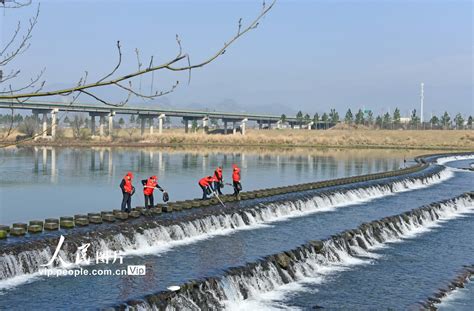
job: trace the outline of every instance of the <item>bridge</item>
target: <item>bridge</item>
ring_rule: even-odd
[[[92,135],[96,135],[96,122],[95,118],[99,117],[99,136],[104,136],[105,132],[104,128],[106,117],[108,120],[108,135],[111,135],[113,131],[113,118],[117,115],[137,115],[140,120],[141,126],[141,135],[145,133],[146,120],[150,123],[149,133],[154,134],[154,118],[158,119],[158,133],[162,134],[163,124],[164,117],[173,117],[182,118],[184,122],[185,133],[189,131],[189,122],[198,121],[202,121],[203,128],[206,128],[210,119],[219,119],[223,121],[224,127],[224,134],[228,134],[228,124],[231,124],[231,130],[235,134],[237,129],[236,125],[238,125],[242,134],[245,135],[247,121],[256,121],[260,128],[267,124],[269,129],[273,123],[280,127],[282,123],[281,116],[262,114],[202,111],[171,109],[151,108],[127,106],[119,106],[95,105],[76,103],[71,105],[67,103],[30,101],[24,103],[0,101],[0,109],[31,110],[34,116],[34,120],[39,121],[39,115],[42,114],[43,128],[43,137],[47,138],[48,120],[48,115],[51,115],[51,136],[55,137],[55,129],[57,125],[57,114],[59,111],[88,113],[91,119],[90,123]],[[286,120],[292,127],[302,122],[295,117],[287,117]],[[315,122],[311,122],[303,126],[311,129]],[[317,123],[323,124],[321,121]]]

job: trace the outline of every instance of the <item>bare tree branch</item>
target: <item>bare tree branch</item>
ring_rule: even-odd
[[[207,59],[197,64],[191,64],[190,61],[189,55],[183,55],[182,45],[178,35],[176,36],[176,40],[179,49],[176,57],[166,62],[156,66],[150,66],[142,69],[142,65],[139,56],[138,48],[136,49],[137,59],[139,69],[136,71],[126,75],[118,77],[114,79],[104,80],[102,79],[96,82],[59,90],[20,94],[0,95],[0,100],[20,98],[32,98],[68,94],[72,92],[80,92],[85,91],[84,94],[91,95],[97,97],[90,92],[89,89],[94,89],[106,86],[112,86],[124,81],[150,73],[161,70],[167,70],[176,72],[183,71],[189,71],[193,69],[202,67],[210,63],[225,53],[226,49],[232,45],[237,40],[248,32],[254,29],[259,25],[259,21],[268,13],[275,3],[275,0],[268,7],[264,5],[262,10],[258,16],[246,27],[244,28],[235,35],[227,42],[213,55]],[[185,66],[176,66],[182,59],[187,59],[189,63]],[[98,100],[104,104],[108,101],[102,100]]]

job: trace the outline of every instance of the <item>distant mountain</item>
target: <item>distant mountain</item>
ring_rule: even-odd
[[[243,103],[239,103],[234,100],[229,98],[216,102],[209,102],[205,103],[199,102],[188,103],[184,104],[172,103],[169,97],[164,96],[151,100],[142,100],[138,98],[134,98],[126,105],[129,107],[144,107],[170,109],[180,109],[206,111],[238,112],[253,113],[257,113],[277,115],[285,114],[288,116],[296,115],[297,111],[290,106],[278,103],[255,105],[250,105]],[[125,95],[119,93],[112,89],[103,88],[105,89],[97,89],[94,93],[101,98],[106,98],[114,103],[117,103],[124,100]],[[85,95],[81,95],[77,102],[80,103],[101,105],[101,103]],[[68,103],[68,99],[60,96],[49,97],[49,101]],[[69,85],[56,83],[48,86],[48,89],[59,89],[67,87]]]

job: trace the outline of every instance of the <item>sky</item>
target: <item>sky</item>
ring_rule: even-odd
[[[240,39],[219,59],[203,68],[193,70],[190,85],[186,73],[161,73],[154,76],[155,85],[166,91],[177,79],[181,82],[175,92],[149,105],[234,110],[253,112],[267,111],[276,114],[286,113],[290,115],[300,110],[310,114],[326,112],[335,107],[343,115],[347,109],[370,109],[376,114],[393,111],[397,106],[405,116],[413,109],[419,110],[420,98],[420,83],[424,81],[425,97],[425,118],[447,111],[453,113],[473,114],[473,1],[430,0],[406,1],[349,1],[327,0],[301,1],[279,0],[258,27]],[[172,59],[177,50],[175,36],[179,33],[185,53],[189,53],[192,62],[198,62],[210,56],[237,32],[237,21],[242,17],[244,24],[260,13],[262,1],[208,1],[89,1],[34,1],[30,7],[14,10],[0,9],[0,45],[6,44],[18,20],[24,23],[34,14],[37,4],[41,3],[39,21],[31,40],[31,48],[8,67],[21,69],[23,77],[17,80],[18,85],[45,67],[48,89],[73,85],[87,70],[91,80],[100,78],[114,67],[117,59],[115,41],[120,40],[123,53],[122,74],[136,69],[135,47],[139,49],[143,64],[154,54],[155,61]],[[119,100],[124,96],[111,88],[97,93],[113,100]],[[150,76],[134,82],[145,90],[150,88]],[[146,106],[146,102],[136,98],[137,105]],[[92,102],[88,97],[82,97],[81,102]]]

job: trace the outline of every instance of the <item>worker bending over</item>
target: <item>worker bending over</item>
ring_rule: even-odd
[[[233,181],[234,193],[233,195],[238,196],[240,191],[242,190],[241,182],[240,169],[236,164],[234,164],[232,165],[233,169],[232,177]]]
[[[223,178],[222,169],[221,167],[217,167],[214,173],[214,180],[215,178],[214,185],[215,192],[216,190],[219,195],[222,195],[221,189],[223,186]]]
[[[135,191],[135,189],[132,184],[133,174],[129,171],[124,177],[121,182],[120,187],[122,191],[123,197],[121,206],[121,210],[129,213],[131,210],[131,198]]]
[[[161,192],[165,192],[164,189],[159,186],[157,182],[157,176],[152,176],[147,179],[141,181],[142,184],[144,188],[143,189],[145,204],[145,208],[148,209],[154,207],[154,197],[153,193],[155,188],[159,189]]]
[[[198,183],[201,188],[203,192],[202,200],[208,199],[208,195],[209,195],[215,190],[213,187],[213,183],[215,180],[215,178],[211,176],[208,176],[201,179],[200,179]]]

